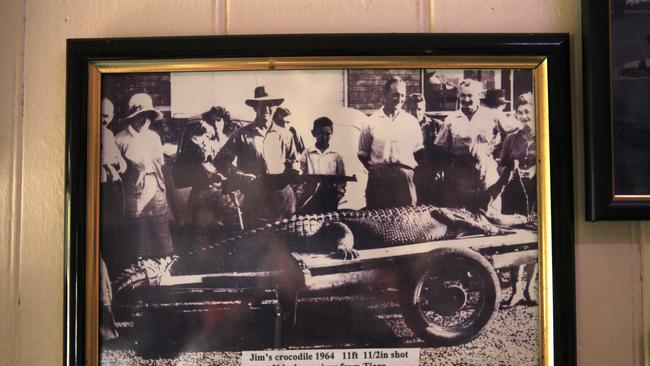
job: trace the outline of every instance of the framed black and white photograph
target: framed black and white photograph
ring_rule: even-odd
[[[69,364],[112,365],[369,365],[490,364],[543,365],[575,363],[575,320],[568,39],[566,35],[289,35],[68,40],[67,179],[67,351]]]
[[[649,23],[650,0],[612,0],[608,2],[583,1],[584,68],[585,126],[587,185],[587,218],[591,220],[650,219],[650,156],[647,143],[650,133],[646,123],[650,118],[650,108],[648,102],[650,95],[650,31]]]

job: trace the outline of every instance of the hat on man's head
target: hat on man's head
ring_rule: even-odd
[[[501,89],[493,89],[485,91],[485,97],[481,100],[486,106],[494,108],[508,103],[509,102],[505,97],[505,90]]]
[[[258,103],[262,102],[271,104],[276,106],[282,104],[285,98],[275,98],[270,96],[266,91],[264,86],[257,86],[254,91],[254,98],[246,100],[245,102],[248,106],[255,107]]]
[[[131,119],[139,115],[144,113],[148,113],[154,116],[151,121],[158,120],[162,118],[162,113],[154,108],[152,98],[148,94],[144,93],[137,93],[132,96],[129,101],[128,106],[128,114],[125,120]]]

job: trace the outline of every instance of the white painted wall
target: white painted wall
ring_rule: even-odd
[[[572,66],[576,225],[576,260],[578,333],[578,357],[580,365],[641,365],[641,293],[640,264],[641,224],[637,222],[588,224],[584,222],[584,178],[582,126],[580,0],[430,0],[332,0],[328,1],[304,0],[253,1],[235,0],[51,0],[2,0],[0,4],[0,81],[0,294],[0,365],[61,365],[63,354],[63,279],[65,72],[65,39],[75,37],[98,37],[265,33],[374,32],[570,32],[572,45]]]

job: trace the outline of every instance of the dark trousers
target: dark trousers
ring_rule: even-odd
[[[115,322],[112,310],[112,293],[111,284],[106,265],[102,257],[100,255],[100,308],[101,312],[100,327],[100,335],[102,340],[109,340],[117,338],[118,334],[115,326]]]
[[[440,201],[440,205],[444,207],[463,208],[475,212],[482,209],[485,210],[489,201],[489,194],[486,190],[481,181],[480,174],[473,161],[454,162],[445,172],[444,183],[441,190]]]
[[[516,214],[527,215],[536,213],[537,208],[536,195],[536,181],[535,177],[531,178],[523,178],[515,171],[512,178],[506,183],[502,193],[502,214]]]
[[[141,213],[135,211],[137,196],[126,194],[125,215],[122,222],[115,225],[121,239],[111,249],[112,254],[110,258],[107,252],[103,252],[110,275],[113,277],[127,267],[137,262],[138,258],[160,258],[173,254],[173,246],[170,228],[171,218],[171,213],[168,206],[165,191],[157,189],[155,195],[145,206]]]
[[[121,250],[121,244],[124,239],[122,228],[124,217],[124,198],[122,182],[105,182],[100,184],[100,205],[101,209],[100,224],[100,247],[102,252],[103,260],[105,260],[110,274],[114,275],[123,269],[120,262]]]
[[[440,198],[442,186],[441,180],[435,176],[440,172],[431,165],[427,164],[425,165],[421,165],[416,168],[414,172],[414,180],[417,196],[417,205],[440,205]]]
[[[268,185],[262,184],[255,184],[246,188],[244,192],[244,198],[242,206],[244,225],[248,230],[257,227],[279,220],[290,217],[295,212],[296,202],[294,191],[289,184],[283,186],[278,188]]]
[[[373,209],[415,205],[417,201],[416,189],[414,183],[414,171],[408,168],[397,166],[388,166],[384,167],[376,167],[369,170],[368,182],[366,189],[366,207]]]
[[[298,212],[300,214],[311,214],[336,211],[338,208],[339,200],[339,192],[335,184],[321,183],[317,184],[306,184],[303,191],[309,196],[308,200],[304,202]]]

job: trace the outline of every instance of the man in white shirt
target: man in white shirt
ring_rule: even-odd
[[[423,141],[422,134],[418,121],[412,116],[402,109],[406,96],[406,84],[400,77],[392,77],[385,84],[383,88],[384,105],[371,116],[360,133],[358,157],[369,172],[366,190],[366,208],[380,208],[400,206],[415,205],[417,201],[417,197],[413,179],[414,170],[417,165],[417,161],[423,153]]]
[[[316,139],[315,145],[305,150],[300,159],[302,175],[332,176],[342,177],[346,175],[342,157],[330,147],[329,142],[334,132],[333,127],[333,123],[328,117],[320,117],[314,121],[313,125],[312,134]],[[299,212],[302,214],[335,211],[338,207],[339,202],[345,193],[345,182],[333,180],[331,181],[318,180],[314,181],[307,181],[304,188],[304,194],[309,197],[307,201],[303,203]]]
[[[497,163],[494,157],[494,150],[501,142],[502,131],[509,132],[515,130],[516,126],[512,125],[511,121],[503,118],[503,114],[480,105],[480,99],[483,87],[480,81],[465,79],[459,85],[458,97],[462,108],[449,114],[435,141],[435,145],[439,147],[441,152],[446,153],[449,163],[445,170],[445,180],[444,187],[441,197],[442,205],[449,207],[462,207],[474,211],[486,208],[489,197],[487,190],[496,183],[499,178],[497,170]]]

